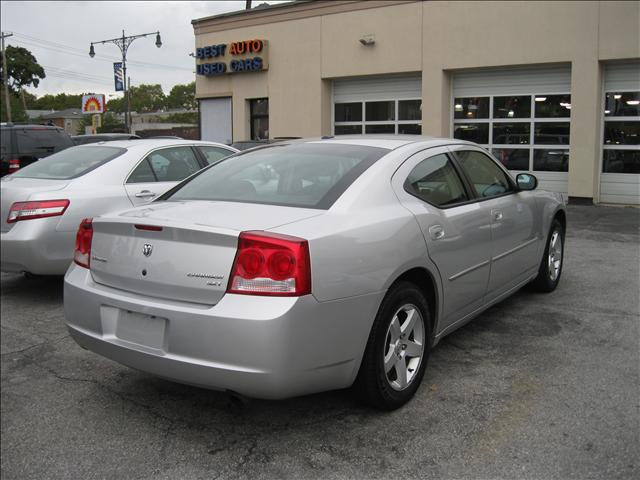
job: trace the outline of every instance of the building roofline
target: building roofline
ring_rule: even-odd
[[[288,8],[295,5],[311,2],[315,0],[292,0],[288,2],[276,4],[258,7],[259,6],[254,7],[249,10],[245,9],[213,15],[192,20],[191,22],[193,25],[211,20],[227,18],[231,17],[253,15],[257,13],[264,12],[268,10],[272,10],[284,8]]]
[[[339,13],[377,8],[418,2],[423,0],[370,0],[366,1],[354,0],[295,0],[290,2],[246,10],[242,10],[215,15],[192,20],[192,24],[196,34],[213,32],[286,21]]]

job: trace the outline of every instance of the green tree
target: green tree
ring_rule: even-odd
[[[33,109],[32,105],[36,102],[37,98],[36,95],[34,95],[24,90],[22,90],[21,95],[24,105],[27,109]]]
[[[12,115],[12,122],[27,122],[28,118],[25,111],[23,103],[19,95],[10,90],[9,92]],[[8,121],[6,109],[6,104],[5,100],[4,87],[0,85],[0,121],[4,122]]]
[[[55,95],[47,94],[36,99],[33,103],[29,104],[31,108],[43,110],[53,110],[57,111],[72,108],[81,108],[82,104],[82,96],[85,94],[70,94],[60,93]]]
[[[126,133],[124,122],[119,120],[116,116],[108,112],[102,115],[102,126],[97,128],[97,133]],[[90,115],[83,115],[82,120],[76,132],[77,135],[81,135],[85,134],[85,126],[91,126],[92,119]]]
[[[158,118],[157,121],[159,123],[181,123],[198,124],[198,112],[181,112],[171,114],[165,117]]]
[[[166,103],[166,98],[160,84],[141,84],[139,87],[132,86],[129,91],[130,99],[131,111],[142,113],[147,112],[152,112],[160,110],[164,108]]]
[[[9,90],[12,115],[12,121],[17,121],[22,122],[27,121],[26,108],[26,96],[24,96],[24,87],[29,86],[37,87],[40,80],[46,77],[43,67],[39,65],[36,59],[29,50],[22,47],[15,47],[10,45],[6,47],[5,52],[7,63],[7,71],[4,70],[4,65],[0,61],[0,85],[2,85],[2,95],[0,112],[0,117],[2,121],[7,121],[7,116],[4,92],[4,81],[6,76]]]
[[[37,88],[40,80],[46,77],[43,67],[39,65],[35,57],[30,51],[22,47],[16,47],[9,45],[5,50],[7,65],[8,80],[9,90],[17,94],[26,86],[32,86]],[[4,83],[4,75],[5,77],[4,67],[0,64],[0,81]]]
[[[183,84],[175,85],[171,90],[169,94],[166,98],[166,104],[169,109],[182,109],[193,110],[197,108],[198,104],[195,95],[195,81],[188,84]]]
[[[124,96],[119,98],[115,98],[111,99],[106,102],[106,108],[108,112],[124,113],[126,109],[125,107]]]
[[[125,127],[124,122],[117,119],[114,114],[109,113],[105,113],[102,118],[102,126],[97,129],[97,133],[125,133]]]
[[[91,120],[90,116],[86,115],[83,115],[75,134],[78,135],[84,135],[85,133],[85,127],[90,125],[91,124]]]

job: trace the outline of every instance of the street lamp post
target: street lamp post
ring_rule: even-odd
[[[139,38],[145,37],[156,34],[156,43],[157,49],[161,47],[162,43],[159,31],[136,35],[126,36],[124,30],[122,32],[122,37],[94,42],[91,42],[90,46],[89,55],[93,58],[95,54],[94,44],[101,44],[112,43],[116,45],[120,48],[122,55],[124,93],[126,109],[125,118],[125,128],[128,133],[130,132],[129,117],[130,104],[129,103],[129,88],[127,85],[127,79],[126,56],[129,45],[135,40]]]

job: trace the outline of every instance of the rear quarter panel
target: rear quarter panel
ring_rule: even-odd
[[[298,222],[275,229],[276,232],[302,237],[309,241],[312,269],[312,288],[314,296],[320,301],[327,301],[385,291],[396,277],[405,271],[416,266],[426,267],[427,259],[424,239],[412,215],[397,204],[384,207],[359,211],[355,214],[331,213]]]
[[[413,268],[420,267],[429,271],[439,285],[440,279],[438,271],[429,259],[424,238],[413,214],[400,204],[391,187],[391,177],[400,164],[416,151],[422,150],[425,146],[413,145],[391,151],[360,176],[325,214],[279,227],[273,231],[309,239],[312,268],[312,288],[314,296],[320,301],[326,301],[378,292],[385,292],[400,275]],[[442,291],[438,284],[438,292]]]

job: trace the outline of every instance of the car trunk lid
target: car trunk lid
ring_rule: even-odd
[[[215,304],[225,295],[232,266],[236,254],[239,232],[245,230],[265,230],[280,225],[319,214],[319,210],[219,202],[192,201],[188,202],[160,202],[112,216],[95,219],[90,264],[92,275],[96,283],[152,297],[211,305]]]

